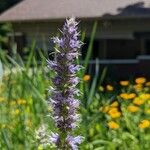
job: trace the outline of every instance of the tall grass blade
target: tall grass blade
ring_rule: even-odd
[[[2,132],[3,139],[6,145],[7,149],[7,150],[11,150],[10,145],[6,136],[6,133],[3,129]]]
[[[85,58],[83,66],[85,67],[85,71],[86,71],[86,70],[88,66],[89,62],[92,52],[93,44],[96,32],[98,22],[97,24],[97,21],[95,21],[93,27],[90,39],[90,42],[88,47],[87,54]],[[84,73],[85,73],[85,72],[84,72]]]
[[[26,70],[28,71],[32,62],[32,59],[34,54],[35,46],[36,42],[34,40],[31,47],[31,51],[28,58],[26,66]]]
[[[99,84],[97,85],[101,85],[103,83],[105,76],[106,78],[107,70],[109,68],[105,67],[103,70],[101,75],[100,76]]]
[[[94,96],[97,84],[98,77],[99,73],[99,63],[97,59],[96,60],[95,71],[95,75],[93,80],[92,83],[89,93],[87,104],[87,107],[89,107],[92,101],[93,97]]]

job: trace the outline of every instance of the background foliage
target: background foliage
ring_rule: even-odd
[[[0,0],[0,13],[1,13],[15,4],[21,1],[22,0]]]

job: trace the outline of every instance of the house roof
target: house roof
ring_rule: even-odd
[[[150,0],[24,0],[7,10],[3,13],[0,16],[0,22],[11,21],[9,22],[22,21],[27,21],[44,20],[63,19],[69,16],[75,16],[79,18],[98,18],[106,16],[124,16],[128,17],[133,16],[150,16]]]

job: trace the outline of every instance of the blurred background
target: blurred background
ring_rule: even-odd
[[[47,100],[49,95],[47,90],[52,84],[50,79],[54,76],[54,73],[46,68],[48,58],[54,59],[54,45],[51,38],[55,36],[60,36],[59,28],[61,29],[65,19],[71,16],[76,17],[79,24],[80,38],[85,43],[80,51],[82,55],[76,62],[82,64],[85,69],[80,71],[78,75],[82,81],[78,86],[80,90],[83,94],[80,98],[81,102],[81,109],[79,110],[82,115],[82,120],[80,124],[80,128],[75,132],[85,136],[85,140],[79,149],[88,150],[149,150],[150,145],[149,141],[150,137],[150,68],[150,0],[42,0],[0,0],[0,150],[34,150],[51,149],[52,145],[43,146],[36,134],[37,129],[43,124],[48,124],[48,131],[55,130],[53,121],[47,114],[52,111],[52,108],[47,106]]]
[[[82,50],[83,56],[83,60],[87,52],[87,49],[90,42],[91,34],[94,22],[97,22],[92,46],[92,50],[89,64],[95,64],[95,60],[98,59],[98,62],[101,66],[101,68],[108,67],[108,73],[119,78],[124,78],[129,77],[132,75],[145,75],[149,76],[150,72],[148,68],[149,64],[150,44],[150,32],[149,27],[150,23],[149,19],[150,15],[150,2],[147,0],[125,0],[127,1],[120,0],[100,1],[96,0],[92,1],[88,0],[78,1],[61,0],[63,1],[55,0],[57,1],[46,0],[43,2],[40,0],[34,1],[36,0],[14,0],[10,1],[6,0],[5,1],[1,0],[0,10],[1,14],[0,16],[1,30],[1,45],[2,49],[6,49],[10,55],[12,53],[11,46],[13,43],[17,43],[17,52],[22,56],[26,55],[23,49],[29,46],[33,43],[33,40],[36,41],[35,49],[41,49],[45,51],[53,51],[52,47],[53,45],[50,38],[54,36],[58,32],[58,28],[62,27],[62,23],[65,18],[73,15],[81,21],[80,26],[82,33],[85,33],[84,42],[86,43]],[[6,26],[5,23],[9,23],[10,24]]]

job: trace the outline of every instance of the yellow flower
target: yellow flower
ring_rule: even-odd
[[[3,128],[1,129],[6,128],[6,124],[0,124],[0,128]]]
[[[145,112],[146,114],[150,114],[150,109],[147,109]]]
[[[91,79],[90,75],[84,75],[83,80],[85,81],[89,81]]]
[[[148,128],[150,125],[150,124],[149,120],[142,120],[139,125],[139,128],[144,129],[144,128]]]
[[[133,86],[135,90],[139,91],[142,90],[143,86],[142,84],[137,84]]]
[[[118,129],[120,127],[119,124],[113,121],[112,121],[108,122],[108,124],[109,128],[114,129]]]
[[[145,83],[146,86],[150,86],[150,81],[148,82]]]
[[[118,112],[110,114],[111,117],[114,118],[118,118],[122,115],[121,114],[118,110]]]
[[[138,77],[140,78],[136,78],[135,81],[137,84],[142,84],[146,82],[146,78],[144,77]]]
[[[139,109],[139,107],[132,105],[130,105],[127,107],[128,111],[133,112],[133,113],[138,111]]]
[[[17,101],[18,105],[22,105],[26,104],[26,100],[22,99],[18,99]]]
[[[4,97],[0,97],[0,103],[5,101],[5,98]]]
[[[147,102],[150,106],[150,100],[149,100]]]
[[[108,112],[109,115],[113,118],[118,118],[122,115],[121,114],[116,107],[112,107],[114,108],[111,108]]]
[[[11,113],[14,115],[19,115],[20,111],[21,110],[17,109]]]
[[[145,100],[150,99],[150,94],[146,93],[144,94],[142,94],[138,97]]]
[[[111,85],[107,85],[106,88],[108,91],[113,91],[114,89],[115,88]]]
[[[118,107],[119,105],[120,104],[116,101],[114,101],[111,105],[111,107]]]
[[[118,112],[118,108],[114,107],[109,110],[109,114],[113,113]]]
[[[104,87],[103,86],[99,86],[98,90],[99,88],[99,91],[104,91]]]
[[[109,111],[110,107],[108,106],[102,106],[104,107],[100,108],[100,111],[104,112],[102,113],[107,113]]]
[[[136,94],[134,93],[128,93],[130,94],[126,93],[121,93],[120,96],[122,99],[127,100],[132,99],[136,97]]]
[[[133,104],[140,105],[144,104],[145,101],[144,100],[139,98],[138,96],[137,99],[136,97],[133,101]]]
[[[129,99],[133,99],[137,96],[136,95],[135,93],[132,93],[128,94],[128,96]]]
[[[121,93],[120,96],[122,99],[128,100],[128,94],[126,93]]]
[[[11,107],[12,106],[16,105],[16,101],[12,100],[10,103]]]
[[[129,85],[129,81],[120,81],[120,85],[124,86],[128,86]]]

